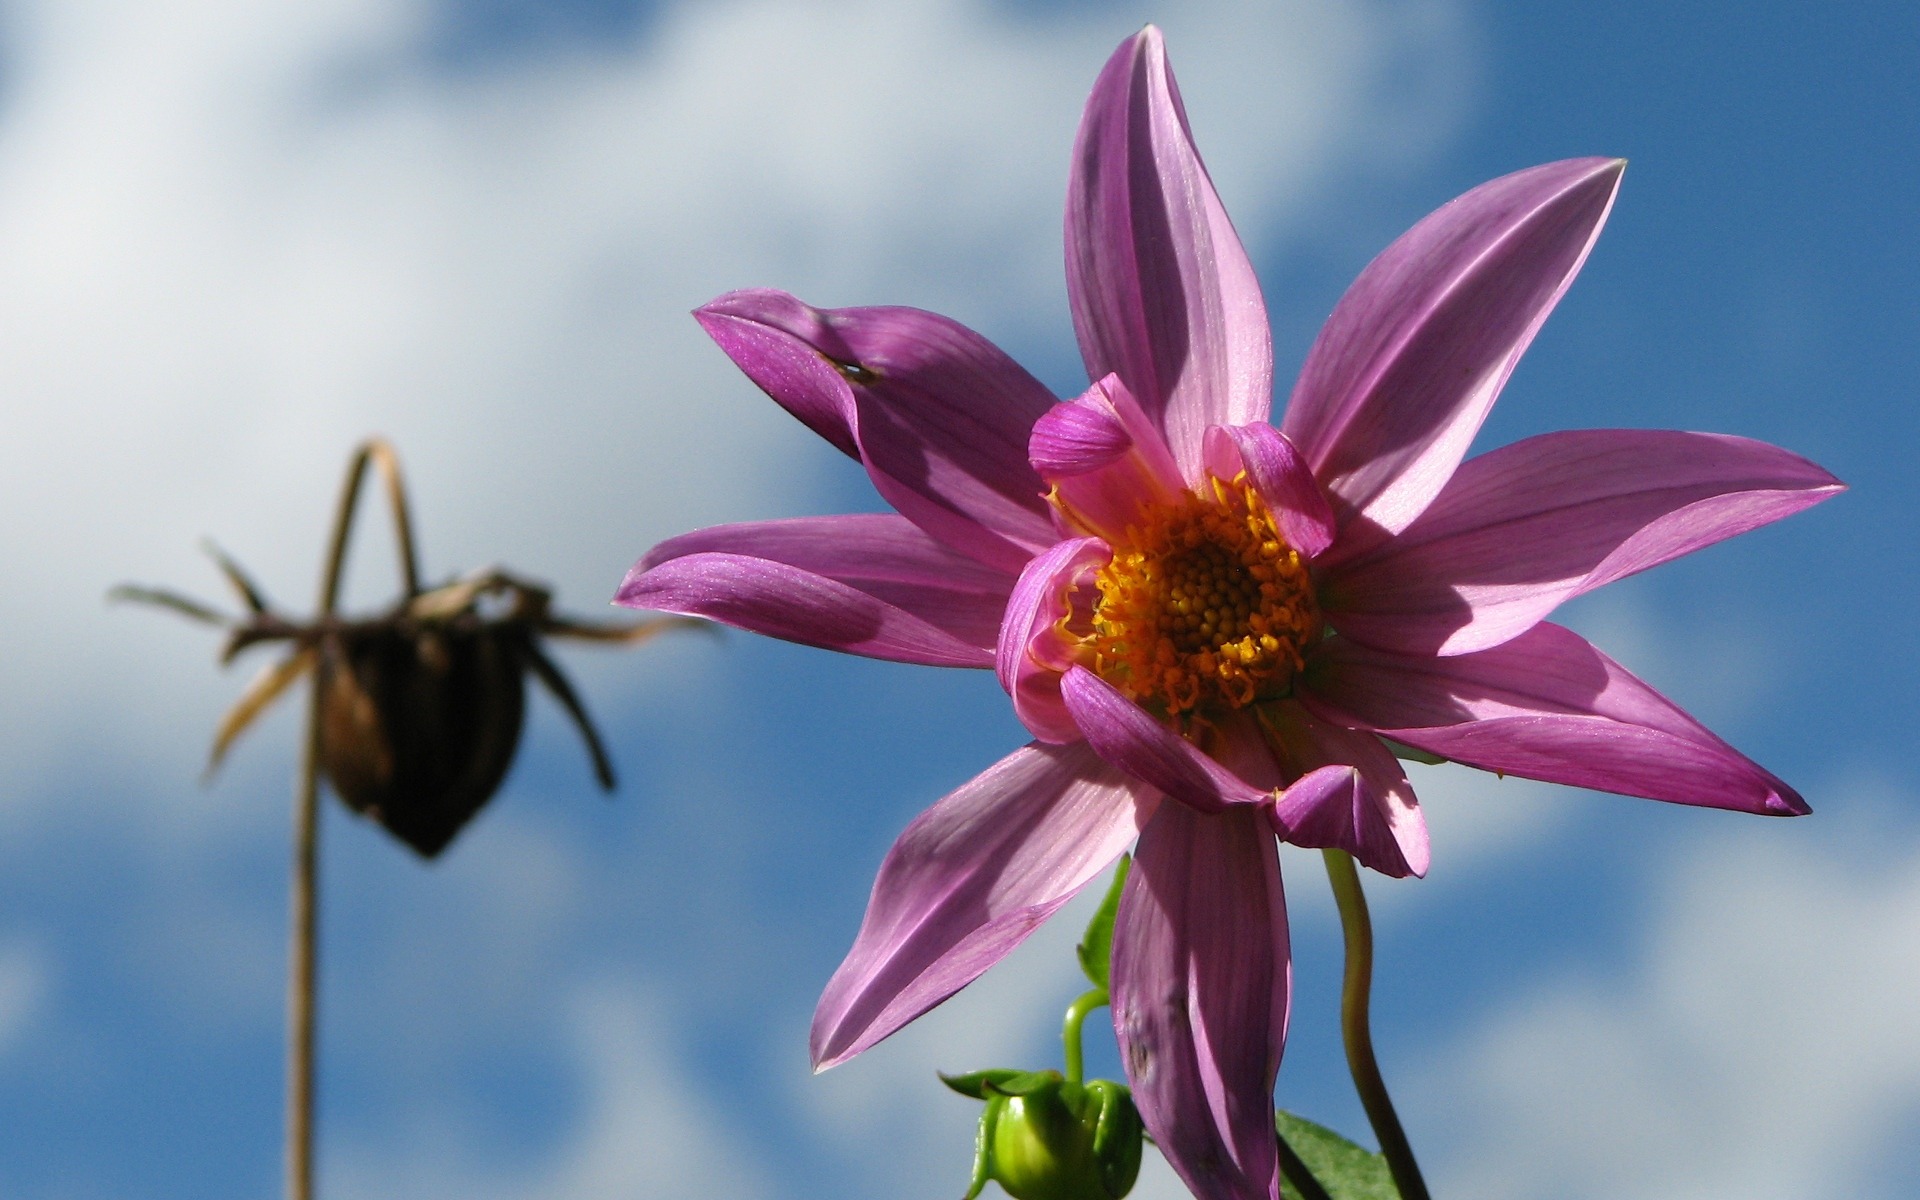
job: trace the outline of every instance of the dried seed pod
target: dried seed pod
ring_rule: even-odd
[[[525,709],[523,630],[468,621],[429,625],[404,620],[346,627],[321,641],[315,681],[321,713],[320,767],[342,800],[351,808],[375,820],[424,856],[434,857],[495,792],[514,757]]]
[[[512,763],[523,722],[529,671],[559,700],[582,735],[600,786],[611,791],[615,778],[602,742],[567,679],[543,652],[541,634],[605,642],[635,643],[671,626],[706,627],[705,623],[676,617],[624,625],[585,623],[554,615],[547,589],[496,568],[423,592],[416,583],[410,525],[391,452],[376,444],[354,460],[319,615],[311,624],[296,623],[272,611],[260,591],[237,565],[214,549],[215,561],[246,607],[245,617],[229,619],[193,599],[158,589],[119,587],[112,596],[160,606],[229,630],[223,660],[261,642],[289,641],[294,651],[256,678],[216,731],[210,769],[216,768],[232,742],[298,678],[313,671],[318,720],[317,766],[347,807],[376,821],[424,857],[435,857],[494,794]],[[377,455],[393,499],[406,593],[388,614],[372,620],[340,621],[331,611],[360,469]]]

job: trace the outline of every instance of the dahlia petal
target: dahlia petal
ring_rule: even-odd
[[[1001,684],[1009,693],[1018,719],[1040,740],[1052,743],[1080,742],[1082,736],[1061,696],[1061,674],[1071,663],[1066,635],[1057,628],[1067,615],[1067,596],[1088,571],[1106,563],[1112,552],[1097,537],[1065,540],[1031,561],[1014,586],[1000,623],[995,666]]]
[[[1412,747],[1490,771],[1664,801],[1771,815],[1803,815],[1810,810],[1796,791],[1724,742],[1677,706],[1571,631],[1544,621],[1499,646],[1475,653],[1441,658],[1397,655],[1338,637],[1324,642],[1306,664],[1301,699],[1326,720],[1359,726]]]
[[[695,313],[705,329],[770,396],[845,452],[857,453],[884,499],[939,540],[983,562],[1016,572],[1031,554],[1055,540],[1040,481],[1027,460],[1028,431],[1055,401],[1045,387],[980,335],[942,316],[908,308],[814,309],[779,291],[730,292]]]
[[[1330,724],[1313,716],[1296,701],[1286,701],[1267,710],[1268,735],[1299,779],[1284,791],[1270,812],[1277,833],[1285,841],[1302,847],[1343,849],[1369,868],[1392,877],[1424,876],[1430,864],[1430,841],[1424,818],[1401,764],[1374,734]]]
[[[1764,443],[1728,435],[1642,430],[1582,430],[1546,434],[1509,445],[1466,461],[1423,515],[1391,541],[1360,560],[1332,564],[1321,600],[1329,619],[1341,633],[1375,646],[1407,653],[1452,655],[1489,648],[1529,628],[1568,598],[1809,507],[1841,491],[1844,485],[1807,459]]]
[[[863,514],[722,526],[674,538],[657,546],[626,576],[615,602],[631,607],[699,616],[782,639],[879,658],[939,666],[991,667],[1001,615],[1014,578],[942,546],[903,518],[890,514]]]
[[[1259,811],[1244,807],[1209,816],[1179,804],[1164,804],[1143,832],[1116,917],[1112,955],[1112,1009],[1123,1062],[1143,1121],[1169,1163],[1199,1200],[1273,1200],[1280,1195],[1271,1098],[1287,1032],[1291,984],[1288,932],[1276,843]]]
[[[945,547],[903,517],[893,514],[853,514],[744,523],[713,527],[672,538],[654,547],[631,571],[616,600],[626,604],[627,587],[639,585],[640,577],[659,565],[691,554],[718,553],[783,563],[838,582],[917,617],[972,646],[994,646],[1014,577]]]
[[[860,454],[854,431],[855,415],[852,394],[838,364],[855,361],[853,353],[836,335],[821,313],[786,293],[772,289],[750,289],[727,293],[694,312],[694,317],[708,335],[747,376],[782,407],[848,456],[858,459]]]
[[[1138,521],[1143,508],[1173,503],[1186,486],[1168,445],[1116,374],[1108,374],[1077,399],[1055,405],[1034,427],[1029,448],[1030,462],[1051,490],[1054,507],[1066,516],[1066,526],[1113,540]]]
[[[1582,263],[1610,208],[1624,165],[1623,160],[1591,158],[1549,163],[1482,184],[1423,219],[1369,264],[1336,307],[1309,354],[1281,426],[1308,458],[1332,498],[1343,529],[1357,520],[1391,534],[1409,526],[1450,477],[1523,351]]]
[[[1059,686],[1066,708],[1089,745],[1104,759],[1135,778],[1200,811],[1216,813],[1235,805],[1259,804],[1271,799],[1271,793],[1246,781],[1184,738],[1178,735],[1094,673],[1076,665],[1066,671]]]
[[[814,1016],[810,1045],[816,1070],[833,1066],[861,1052],[953,994],[998,961],[1121,854],[1152,815],[1158,801],[1083,746],[1027,745],[921,813],[903,832],[881,865],[859,934],[850,952],[827,985]]]
[[[1030,462],[1045,480],[1056,473],[1071,476],[1082,475],[1112,464],[1133,449],[1133,441],[1117,417],[1090,404],[1069,401],[1058,403],[1035,424],[1029,443]]]
[[[1164,433],[1187,480],[1196,480],[1207,426],[1265,421],[1271,402],[1272,351],[1266,313],[1253,269],[1197,153],[1158,29],[1149,26],[1117,49],[1094,84],[1076,141],[1066,215],[1068,295],[1078,338],[1090,379],[1117,372]]]
[[[1217,426],[1208,430],[1205,441],[1207,469],[1218,478],[1231,479],[1244,469],[1255,490],[1266,503],[1288,543],[1306,557],[1315,558],[1327,550],[1334,540],[1335,524],[1332,509],[1306,461],[1287,436],[1265,422],[1238,426]]]

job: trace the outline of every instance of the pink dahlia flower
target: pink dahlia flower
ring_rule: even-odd
[[[1560,161],[1487,182],[1424,219],[1367,266],[1313,345],[1278,429],[1269,424],[1272,360],[1267,316],[1251,266],[1195,150],[1159,33],[1150,27],[1118,48],[1094,87],[1075,146],[1065,223],[1069,301],[1092,388],[1064,403],[980,335],[936,314],[902,308],[815,309],[774,290],[728,293],[695,314],[716,343],[773,399],[862,465],[896,513],[782,520],[706,529],[656,546],[622,583],[620,603],[704,617],[806,644],[903,662],[994,669],[1034,740],[936,804],[907,827],[882,864],[857,941],[820,999],[810,1045],[821,1068],[855,1056],[977,978],[1137,841],[1136,861],[1115,921],[1111,989],[1116,1034],[1145,1126],[1199,1197],[1277,1197],[1272,1095],[1290,1010],[1289,944],[1276,841],[1343,849],[1394,877],[1426,871],[1429,838],[1394,745],[1487,770],[1666,801],[1782,816],[1808,811],[1798,794],[1577,635],[1544,619],[1563,600],[1820,502],[1842,485],[1808,460],[1750,439],[1699,433],[1600,429],[1543,435],[1461,461],[1523,349],[1580,267],[1612,204],[1624,163],[1613,158]]]

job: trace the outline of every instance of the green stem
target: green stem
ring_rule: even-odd
[[[1082,1046],[1082,1027],[1088,1014],[1109,1002],[1108,992],[1103,988],[1095,988],[1079,997],[1067,1010],[1063,1027],[1063,1039],[1067,1081],[1076,1084],[1083,1083],[1084,1063]]]
[[[1370,1036],[1369,1007],[1373,952],[1371,923],[1354,859],[1341,849],[1325,849],[1323,855],[1339,911],[1346,948],[1341,1020],[1347,1058],[1356,1088],[1402,1200],[1429,1200],[1429,1195],[1378,1068]]]

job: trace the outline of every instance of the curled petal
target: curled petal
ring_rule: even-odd
[[[1074,529],[1113,540],[1138,521],[1143,507],[1171,504],[1184,489],[1184,481],[1163,438],[1116,375],[1109,374],[1074,401],[1059,403],[1035,425],[1030,443],[1030,461],[1051,489],[1052,500]]]
[[[862,926],[850,953],[827,985],[815,1013],[810,1049],[816,1069],[832,1067],[864,1050],[953,994],[999,960],[1120,855],[1150,818],[1158,802],[1082,746],[1028,746],[1007,757],[917,817],[896,842],[880,868]]]
[[[941,541],[983,562],[1013,571],[1055,538],[1042,497],[1044,489],[1026,458],[1028,431],[1054,401],[1046,388],[983,337],[944,317],[909,308],[814,309],[777,290],[729,292],[694,315],[737,364],[774,399],[838,447],[861,458],[876,488],[894,507]]]
[[[1262,711],[1268,737],[1296,779],[1270,809],[1277,834],[1285,841],[1305,847],[1344,849],[1367,867],[1393,877],[1424,876],[1430,863],[1430,840],[1423,816],[1400,762],[1372,733],[1332,725],[1313,716],[1296,701],[1286,701]]]
[[[1030,461],[1044,479],[1057,474],[1076,476],[1106,467],[1126,455],[1132,448],[1133,440],[1116,416],[1090,403],[1080,400],[1059,403],[1036,423],[1030,441]],[[1110,380],[1117,381],[1117,376],[1110,375],[1095,386],[1100,389]]]
[[[1441,658],[1398,655],[1337,638],[1325,642],[1308,662],[1302,699],[1314,712],[1341,724],[1361,726],[1398,742],[1475,767],[1507,774],[1671,802],[1773,815],[1802,815],[1810,810],[1796,791],[1724,742],[1659,693],[1568,629],[1544,621],[1500,646],[1471,654]]]
[[[1071,593],[1086,585],[1087,576],[1110,559],[1110,549],[1096,537],[1064,541],[1031,561],[1014,587],[1000,627],[995,666],[1001,685],[1008,691],[1019,719],[1040,740],[1053,743],[1078,742],[1082,736],[1061,696],[1061,674],[1073,664],[1076,638],[1066,627],[1072,608]]]
[[[1271,402],[1272,351],[1266,312],[1252,268],[1195,148],[1159,31],[1150,26],[1118,48],[1093,87],[1076,141],[1066,215],[1068,293],[1078,337],[1090,379],[1117,372],[1165,434],[1187,480],[1197,480],[1202,437],[1207,426],[1265,421]]]
[[[615,602],[631,607],[703,617],[786,640],[880,658],[942,666],[991,666],[1002,611],[1014,578],[941,545],[904,518],[891,514],[861,514],[720,526],[671,539],[654,548],[624,579]]]
[[[1592,158],[1550,163],[1491,181],[1455,199],[1418,223],[1372,262],[1344,295],[1310,351],[1281,427],[1304,452],[1333,499],[1342,530],[1359,518],[1365,531],[1397,532],[1412,523],[1445,484],[1527,345],[1580,267],[1610,208],[1624,165],[1623,160]]]
[[[799,420],[850,457],[861,457],[854,432],[856,417],[852,395],[840,364],[858,360],[821,313],[786,293],[768,288],[729,292],[694,312],[695,319],[715,342],[754,383]]]
[[[1524,631],[1571,597],[1809,507],[1843,490],[1838,480],[1801,456],[1749,439],[1715,434],[1637,430],[1583,430],[1543,434],[1466,461],[1419,520],[1369,555],[1332,566],[1321,599],[1329,618],[1342,633],[1369,644],[1406,653],[1458,654],[1488,648]]]
[[[1336,530],[1332,509],[1302,454],[1284,434],[1263,422],[1239,426],[1217,426],[1207,431],[1205,446],[1208,471],[1219,479],[1232,479],[1244,470],[1257,493],[1268,506],[1288,544],[1308,558],[1316,558],[1332,544]]]
[[[1258,810],[1246,807],[1209,815],[1178,804],[1163,804],[1142,835],[1116,917],[1112,957],[1112,1008],[1123,1061],[1143,1122],[1176,1172],[1199,1200],[1271,1200],[1279,1195],[1271,1097],[1286,1037],[1291,984],[1288,930],[1275,840]]]
[[[1271,793],[1250,783],[1163,724],[1090,670],[1075,665],[1066,671],[1060,686],[1065,706],[1090,746],[1103,758],[1135,778],[1202,812],[1218,813],[1229,806],[1259,804],[1271,799]]]

